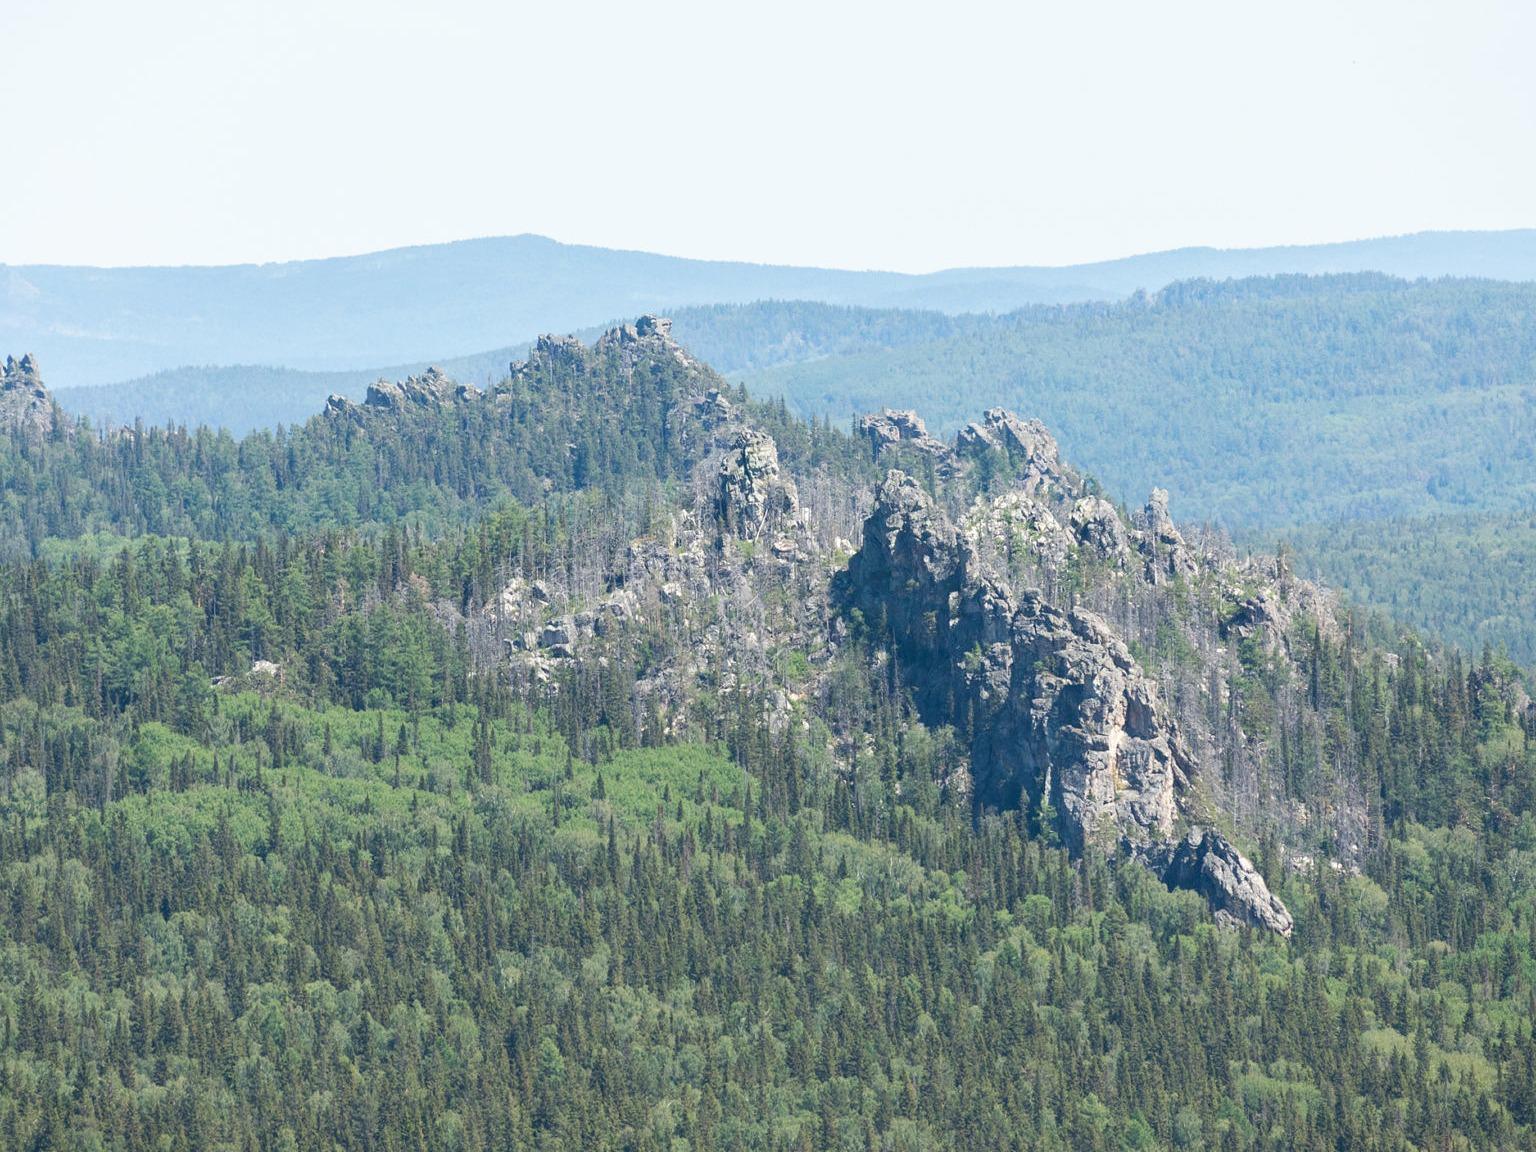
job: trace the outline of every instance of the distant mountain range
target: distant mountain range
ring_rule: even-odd
[[[1276,274],[1380,271],[1407,278],[1452,276],[1536,280],[1536,229],[1499,232],[1438,232],[1335,244],[1235,250],[1192,248],[1077,266],[954,269],[922,275],[821,269],[696,260],[567,244],[532,235],[481,239],[331,259],[218,267],[104,268],[0,265],[0,348],[35,353],[55,388],[113,383],[187,365],[257,364],[315,371],[355,370],[377,364],[409,364],[474,354],[548,332],[590,328],[620,316],[687,306],[791,299],[879,308],[924,309],[945,313],[1004,312],[1028,305],[1117,299],[1179,280]]]

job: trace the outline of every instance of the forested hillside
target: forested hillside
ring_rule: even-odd
[[[484,392],[431,372],[377,388],[280,434],[138,429],[103,437],[68,420],[27,360],[11,364],[0,406],[0,901],[0,1147],[23,1149],[1238,1149],[1524,1149],[1536,1134],[1536,712],[1507,662],[1440,651],[1399,630],[1367,629],[1279,558],[1240,559],[1220,537],[1174,525],[1163,492],[1132,513],[1063,461],[1044,427],[992,410],[943,441],[912,421],[867,420],[852,434],[747,400],[648,317],[592,344],[550,337]]]
[[[761,397],[783,396],[794,411],[844,424],[855,415],[884,407],[919,407],[938,430],[953,430],[984,407],[1001,404],[1047,421],[1072,457],[1119,492],[1166,486],[1177,492],[1181,514],[1243,532],[1334,520],[1519,509],[1536,495],[1536,287],[1480,281],[1409,282],[1367,275],[1184,283],[1122,303],[1031,309],[995,318],[774,303],[687,310],[676,319],[679,338]],[[182,391],[188,376],[136,385],[122,396],[73,394],[92,415],[128,425],[137,411],[192,427],[202,420],[251,427],[248,394],[268,378],[231,372]],[[376,372],[285,380],[287,423],[302,422],[332,390],[355,396]],[[524,350],[507,348],[445,366],[455,378],[483,385]],[[167,388],[204,399],[170,401]],[[220,381],[239,384],[214,401]]]
[[[1073,458],[1117,491],[1140,491],[1159,483],[1175,491],[1185,517],[1216,520],[1235,530],[1347,518],[1368,519],[1446,511],[1511,511],[1532,499],[1536,472],[1536,290],[1523,285],[1448,281],[1411,284],[1376,276],[1313,279],[1284,277],[1224,284],[1189,282],[1123,304],[1026,311],[999,319],[992,328],[917,346],[828,358],[751,374],[747,383],[757,394],[783,394],[798,412],[838,417],[879,407],[921,407],[930,421],[951,429],[985,404],[1004,404],[1050,423]]]
[[[1536,570],[1536,514],[1524,512],[1328,524],[1284,533],[1299,565],[1346,592],[1352,599],[1476,652],[1485,646],[1501,649],[1525,668],[1536,668],[1536,585],[1530,577]]]

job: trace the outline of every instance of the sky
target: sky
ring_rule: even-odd
[[[1425,230],[1536,227],[1536,5],[1524,0],[1303,0],[1266,4],[1169,0],[917,4],[782,0],[760,3],[323,0],[0,0],[0,263],[143,264],[228,263],[320,257],[471,237],[533,232],[572,242],[710,258],[921,272],[949,266],[1073,263],[1196,244],[1231,247],[1341,240]]]

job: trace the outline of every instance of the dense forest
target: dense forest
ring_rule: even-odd
[[[1246,631],[1289,578],[1237,590],[1208,557],[1169,576],[1073,550],[1044,560],[1049,487],[1069,480],[1009,446],[964,461],[923,441],[883,448],[735,392],[648,322],[586,346],[551,339],[483,396],[423,377],[283,430],[246,436],[142,427],[103,437],[37,404],[0,439],[0,902],[0,1147],[20,1149],[1238,1149],[1521,1149],[1536,1136],[1536,720],[1514,667],[1492,653],[1467,657],[1315,607]],[[894,461],[917,475],[936,505],[1028,521],[980,542],[1055,597],[1098,605],[1190,714],[1210,714],[1210,801],[1237,806],[1243,762],[1261,768],[1277,802],[1228,821],[1295,917],[1292,936],[1220,926],[1197,893],[1170,887],[1125,851],[1071,853],[1032,813],[981,806],[960,784],[973,734],[925,723],[875,620],[801,622],[811,587],[844,569],[873,484]],[[557,616],[547,658],[505,643],[497,621],[590,586],[594,605],[640,604],[606,635]],[[1349,785],[1366,834],[1353,852],[1324,827],[1322,794]],[[1176,529],[1149,521],[1157,562],[1183,563]],[[674,686],[689,651],[706,653],[689,688]],[[692,549],[704,584],[675,586]],[[742,515],[779,525],[758,536],[739,533]],[[668,577],[646,592],[647,563]]]
[[[792,412],[838,424],[882,408],[919,408],[937,431],[954,430],[985,407],[1000,404],[1048,423],[1071,458],[1127,498],[1160,486],[1173,490],[1184,518],[1218,522],[1234,534],[1340,520],[1523,510],[1536,495],[1528,481],[1536,437],[1536,286],[1486,281],[1404,281],[1365,275],[1182,282],[1120,302],[1030,308],[1000,316],[959,316],[784,301],[680,310],[674,331],[695,354],[763,398],[784,398]],[[61,396],[98,423],[207,424],[247,431],[263,422],[302,423],[333,390],[358,398],[371,373],[287,377],[275,369],[221,370],[206,379],[189,372]],[[526,350],[509,348],[444,364],[454,378],[483,386]]]
[[[1320,576],[1355,600],[1475,652],[1487,646],[1503,651],[1525,668],[1536,668],[1536,588],[1529,576],[1536,568],[1536,514],[1529,511],[1509,514],[1447,515],[1411,520],[1355,521],[1294,529],[1281,534],[1301,567]]]

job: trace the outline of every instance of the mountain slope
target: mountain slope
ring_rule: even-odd
[[[1278,558],[1239,559],[1220,536],[1176,526],[1161,491],[1129,513],[1065,463],[1045,427],[994,408],[942,440],[911,413],[873,414],[848,435],[745,399],[648,316],[587,343],[549,336],[489,390],[427,372],[334,403],[299,427],[242,438],[150,428],[86,435],[54,408],[29,359],[9,364],[0,400],[0,475],[7,498],[0,572],[0,1138],[7,1148],[657,1149],[1338,1149],[1524,1149],[1536,1131],[1536,748],[1536,711],[1509,667],[1433,651],[1403,631],[1374,639]]]
[[[1329,245],[1232,251],[1190,249],[1065,268],[957,269],[925,275],[825,270],[691,260],[570,245],[532,236],[492,238],[349,257],[255,266],[103,269],[50,266],[0,266],[0,345],[27,347],[50,366],[57,385],[87,386],[192,364],[255,363],[329,371],[468,354],[542,331],[579,329],[643,310],[777,298],[952,312],[1006,311],[1027,304],[1120,298],[1138,289],[1154,290],[1176,279],[1296,272],[1382,271],[1410,277],[1452,275],[1536,279],[1536,231],[1497,233],[1439,233]]]

